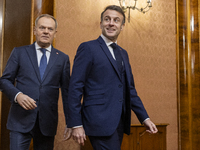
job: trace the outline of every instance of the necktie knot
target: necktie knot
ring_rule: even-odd
[[[40,49],[44,55],[45,53],[46,55],[46,49],[42,48]]]
[[[118,48],[117,47],[117,44],[116,43],[112,43],[110,46],[114,49]]]

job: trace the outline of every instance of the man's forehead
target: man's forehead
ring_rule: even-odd
[[[47,17],[43,17],[41,18],[37,21],[41,23],[42,22],[53,22],[51,23],[55,22],[54,23],[56,22],[51,18]]]
[[[46,18],[44,17],[39,19],[37,24],[40,26],[52,26],[50,27],[55,26],[55,21],[51,18]]]
[[[120,18],[123,18],[123,15],[117,11],[115,10],[111,10],[109,9],[104,12],[103,17],[109,17],[118,18],[116,17]]]

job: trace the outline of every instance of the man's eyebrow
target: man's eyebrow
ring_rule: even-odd
[[[106,17],[117,19],[116,18],[120,19],[121,18],[117,16],[117,17],[105,16],[104,15],[104,19]]]
[[[107,15],[108,16],[104,16],[104,17],[108,17],[111,18],[111,17]]]

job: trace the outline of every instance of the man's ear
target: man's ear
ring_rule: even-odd
[[[102,29],[102,22],[100,22],[100,29]]]
[[[36,27],[34,27],[33,30],[34,35],[36,35]]]
[[[57,32],[57,31],[56,29],[54,36],[55,39]]]
[[[121,27],[121,32],[124,28],[125,24],[122,24]]]

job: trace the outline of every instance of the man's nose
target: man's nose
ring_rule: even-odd
[[[109,23],[110,25],[114,25],[114,20],[112,18]]]
[[[44,33],[48,33],[49,32],[48,28],[45,28],[44,31]]]

